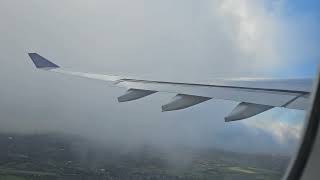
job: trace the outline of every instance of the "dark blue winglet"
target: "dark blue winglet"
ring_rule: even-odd
[[[28,53],[28,54],[37,68],[59,68],[59,66],[53,63],[36,53]]]

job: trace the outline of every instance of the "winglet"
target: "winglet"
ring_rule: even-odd
[[[59,66],[53,63],[36,53],[28,53],[28,54],[36,67],[42,69],[50,69],[59,68]]]

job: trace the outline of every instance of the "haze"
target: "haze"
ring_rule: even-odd
[[[0,114],[1,132],[35,133],[54,132],[77,134],[95,139],[103,143],[116,144],[131,148],[147,144],[162,147],[186,146],[196,148],[217,147],[235,151],[277,153],[285,153],[292,152],[299,138],[304,118],[304,112],[277,108],[247,120],[229,123],[225,123],[223,118],[236,106],[236,102],[217,100],[212,100],[182,111],[162,113],[160,107],[171,99],[175,94],[159,93],[139,100],[127,103],[118,103],[116,99],[126,90],[108,86],[103,82],[89,80],[38,71],[33,66],[27,55],[28,52],[37,52],[63,67],[81,71],[129,76],[170,81],[201,82],[220,77],[300,77],[313,76],[319,59],[319,38],[316,34],[320,29],[317,20],[319,13],[291,12],[287,1],[257,1],[251,0],[237,1],[223,0],[213,1],[208,0],[200,1],[192,0],[174,1],[167,0],[155,1],[129,0],[87,1],[44,1],[36,0],[24,1],[2,0],[0,4],[0,47],[1,51],[0,56]]]

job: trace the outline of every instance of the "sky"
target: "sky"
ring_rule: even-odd
[[[59,132],[82,135],[110,144],[118,144],[130,148],[148,144],[160,147],[167,147],[180,145],[197,148],[206,148],[215,147],[244,152],[283,153],[292,153],[299,139],[304,120],[305,113],[301,111],[276,108],[246,120],[229,123],[224,123],[224,117],[236,106],[237,102],[218,100],[211,100],[181,111],[161,113],[161,106],[170,101],[174,94],[159,93],[136,101],[125,103],[118,103],[116,98],[124,93],[125,89],[108,86],[102,82],[37,71],[27,55],[28,52],[36,52],[51,60],[62,67],[78,71],[129,76],[158,80],[192,82],[209,81],[215,78],[246,77],[266,77],[279,78],[312,77],[316,75],[320,57],[319,44],[319,5],[318,1],[260,0],[244,0],[240,1],[222,0],[183,0],[178,1],[162,0],[135,0],[79,1],[81,0],[55,1],[31,0],[27,2],[15,0],[2,0],[0,4],[0,62],[0,114],[1,132],[39,133],[46,132]]]

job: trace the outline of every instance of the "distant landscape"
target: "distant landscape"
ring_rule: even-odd
[[[170,179],[168,180],[185,179],[189,180],[198,179],[206,179],[249,180],[253,179],[266,180],[276,180],[281,178],[289,162],[289,157],[278,155],[256,154],[246,154],[227,151],[216,149],[196,149],[185,147],[180,147],[168,150],[161,149],[148,145],[144,145],[133,150],[127,150],[124,148],[109,147],[107,143],[103,145],[88,139],[73,135],[59,134],[34,134],[30,135],[8,134],[0,134],[0,180],[53,179],[84,180],[89,179],[100,180],[130,180],[139,180],[143,179],[156,180]]]

